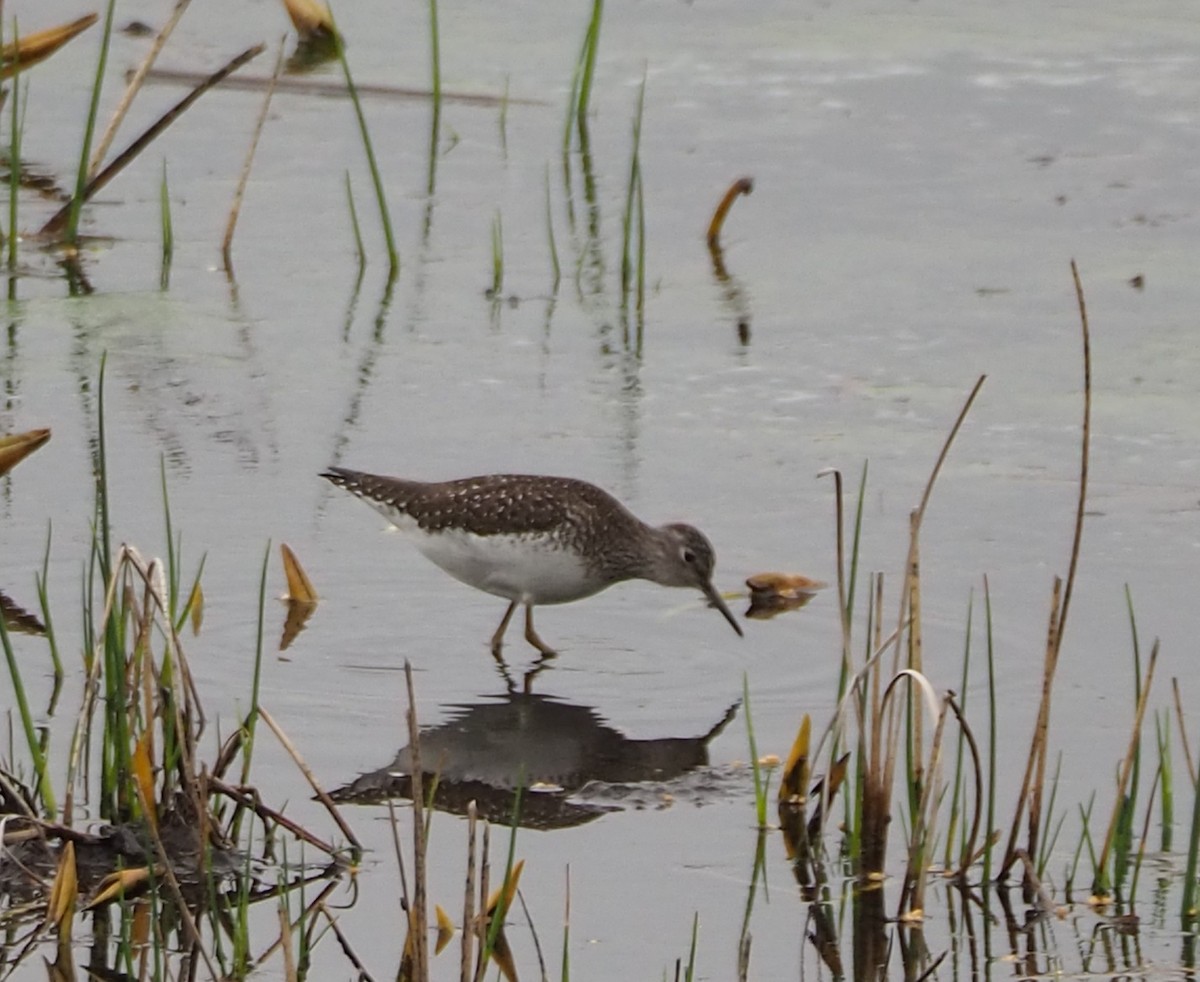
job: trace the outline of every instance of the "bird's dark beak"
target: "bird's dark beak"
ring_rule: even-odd
[[[712,606],[718,609],[739,636],[744,636],[742,629],[722,598],[710,581],[703,585],[702,590]]]

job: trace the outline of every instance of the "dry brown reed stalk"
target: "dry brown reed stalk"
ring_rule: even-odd
[[[232,274],[231,245],[255,154],[267,117],[274,92],[284,64],[284,50],[286,36],[280,39],[276,63],[263,102],[261,110],[256,122],[241,173],[238,181],[228,217],[222,244],[222,256],[226,274]]]
[[[258,709],[259,717],[271,730],[308,782],[314,793],[329,813],[342,833],[358,853],[362,852],[361,844],[333,801],[320,785],[315,776],[292,743],[267,710],[260,705]]]
[[[1070,265],[1080,318],[1083,368],[1083,409],[1079,487],[1071,551],[1065,584],[1057,577],[1052,588],[1051,608],[1041,700],[1023,783],[1004,859],[997,879],[1003,882],[1016,859],[1015,845],[1024,808],[1029,807],[1027,854],[1037,855],[1048,751],[1047,744],[1051,697],[1068,610],[1078,566],[1086,505],[1090,451],[1091,381],[1090,335],[1085,298],[1077,266],[1073,258]]]
[[[331,843],[327,842],[301,826],[281,812],[271,808],[261,801],[255,789],[251,788],[241,788],[227,783],[220,778],[209,776],[206,781],[209,790],[228,798],[241,808],[248,809],[261,819],[283,828],[303,841],[332,857],[337,855],[338,849]]]
[[[341,930],[336,919],[322,901],[316,908],[323,915],[334,934],[344,954],[354,967],[358,974],[357,978],[362,982],[373,982],[373,978],[368,971],[363,963],[354,950],[348,939]],[[416,977],[421,980],[427,979],[428,975]]]
[[[201,84],[160,117],[107,166],[87,182],[82,194],[83,202],[87,202],[116,176],[150,144],[206,92],[226,79],[229,75],[261,53],[265,45],[259,44],[243,52],[234,58],[222,68],[205,78]],[[52,238],[64,230],[73,206],[68,202],[45,223],[36,235],[41,238]]]
[[[549,105],[545,100],[478,93],[450,92],[443,90],[441,96],[443,101],[475,106],[496,108],[502,105],[541,106]],[[345,84],[308,78],[290,78],[284,77],[278,86],[281,91],[302,96],[327,97],[349,96]],[[355,88],[359,95],[412,99],[431,99],[433,93],[428,89],[411,88],[369,83],[356,83]],[[195,72],[167,69],[154,69],[149,74],[150,81],[188,85],[197,85],[205,76]],[[269,79],[262,76],[239,76],[228,80],[225,88],[240,91],[262,91],[269,83]]]
[[[916,526],[918,519],[915,512],[910,517],[910,533],[913,546],[910,555],[910,563],[906,571],[905,587],[909,596],[907,666],[923,674],[923,659],[921,607],[919,530]],[[914,691],[910,691],[909,710],[911,715],[910,740],[911,780],[913,784],[913,793],[920,795],[925,783],[923,773],[923,717],[921,711],[921,703]],[[942,726],[939,718],[938,727]]]
[[[476,918],[476,924],[464,925],[464,931],[474,929],[479,931],[481,939],[486,938],[487,928],[487,912],[488,906],[490,859],[490,823],[484,822],[479,870],[479,913]],[[486,969],[484,945],[479,944],[474,969],[471,977],[474,982],[481,982]]]
[[[407,718],[411,769],[410,775],[413,812],[414,883],[411,909],[409,913],[413,942],[413,958],[415,979],[426,980],[429,976],[426,928],[428,923],[426,893],[426,830],[424,810],[424,794],[420,755],[420,739],[411,664],[406,658],[404,668],[408,703]]]
[[[129,79],[125,90],[106,127],[94,151],[88,167],[89,179],[95,175],[108,152],[118,129],[128,112],[129,108],[162,49],[171,35],[189,4],[191,0],[177,0],[174,10],[152,43],[144,59]]]
[[[1193,761],[1185,723],[1181,694],[1178,678],[1172,677],[1172,685],[1177,721],[1181,742],[1185,756],[1188,774],[1194,789],[1198,786],[1198,776],[1195,764]]]
[[[854,674],[852,651],[852,635],[851,612],[849,608],[845,543],[845,515],[843,477],[839,469],[831,468],[818,473],[818,477],[831,476],[834,480],[837,586],[842,638],[842,660],[844,676],[848,679]]]
[[[281,901],[277,911],[280,926],[280,933],[279,940],[284,966],[284,976],[285,982],[298,982],[297,968],[293,948],[293,935],[286,904]]]
[[[1145,678],[1140,685],[1140,692],[1126,755],[1119,769],[1113,808],[1101,853],[1096,864],[1096,872],[1102,881],[1093,885],[1093,894],[1107,894],[1108,877],[1105,872],[1123,807],[1128,783],[1141,742],[1142,725],[1155,670],[1159,649],[1157,638],[1151,650]]]
[[[720,252],[720,234],[725,220],[735,200],[742,195],[749,195],[753,189],[753,179],[749,177],[743,177],[736,180],[727,190],[716,208],[707,231],[706,241],[710,251]]]
[[[952,875],[960,884],[965,885],[968,871],[971,866],[978,858],[979,852],[976,848],[979,832],[984,816],[985,805],[984,776],[982,761],[974,734],[952,693],[948,693],[945,698],[948,706],[954,713],[968,747],[973,766],[975,794],[975,809],[970,832],[961,852],[959,868]]]
[[[862,856],[861,875],[883,874],[891,811],[890,807],[903,715],[898,704],[885,699],[874,704],[867,724],[870,735],[870,750],[864,773]],[[943,444],[927,481],[919,504],[910,521],[910,541],[905,563],[905,578],[899,601],[897,624],[888,641],[894,646],[893,676],[898,673],[900,665],[900,642],[907,628],[911,642],[915,637],[919,653],[920,624],[915,622],[919,614],[919,540],[922,523],[937,479],[953,444],[987,376],[981,374],[967,396]],[[921,721],[919,715],[914,715],[912,729],[919,732]]]
[[[307,920],[312,924],[315,919],[312,915],[324,901],[339,885],[339,880],[329,880],[317,895],[294,920],[289,923],[287,933],[289,937],[294,932]],[[284,935],[282,931],[279,936],[261,953],[254,959],[250,967],[251,971],[259,969],[280,947],[284,942]]]
[[[475,936],[475,932],[472,927],[474,920],[474,896],[476,873],[476,854],[477,808],[475,800],[471,800],[468,804],[467,814],[468,822],[468,848],[464,895],[460,965],[460,982],[468,982],[472,973],[473,952]]]

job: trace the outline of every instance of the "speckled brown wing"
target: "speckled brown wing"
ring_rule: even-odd
[[[423,531],[435,532],[453,528],[480,535],[548,533],[560,535],[571,529],[597,529],[614,524],[637,523],[637,519],[618,501],[598,487],[577,479],[527,475],[494,475],[443,482],[418,482],[332,467],[322,475],[335,484],[377,505],[388,507],[414,520]]]

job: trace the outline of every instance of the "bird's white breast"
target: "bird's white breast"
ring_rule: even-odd
[[[430,532],[420,529],[414,520],[393,511],[385,512],[391,522],[412,541],[423,555],[443,570],[462,582],[491,594],[533,605],[564,603],[592,595],[609,584],[589,578],[586,567],[576,554],[545,535],[480,535],[453,529]]]

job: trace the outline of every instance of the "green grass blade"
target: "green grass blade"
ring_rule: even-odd
[[[75,190],[70,203],[70,210],[65,233],[66,241],[74,246],[77,242],[79,224],[85,190],[89,177],[89,163],[103,81],[110,46],[115,8],[115,0],[109,0],[106,11],[98,61],[93,83],[89,107],[79,161]]]
[[[398,275],[400,266],[399,257],[382,179],[376,158],[358,91],[354,83],[346,55],[345,44],[335,22],[334,27],[337,53],[354,109],[374,188],[389,260],[389,279],[393,279]]]
[[[169,192],[166,159],[163,163],[160,191],[161,236],[162,240],[160,282],[160,289],[165,290],[169,288],[170,274],[174,247],[172,219]]]

